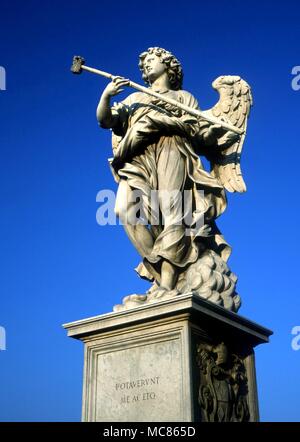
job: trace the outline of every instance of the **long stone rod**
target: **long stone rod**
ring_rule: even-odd
[[[150,89],[140,85],[132,81],[129,81],[129,87],[133,88],[149,95],[157,98],[165,102],[173,105],[198,118],[202,118],[211,123],[219,125],[225,129],[232,131],[240,135],[244,134],[244,131],[234,126],[222,121],[218,119],[204,114],[199,110],[191,108],[171,98],[162,95]],[[89,67],[83,64],[80,69],[97,74],[110,79],[115,78],[112,74],[93,68]]]

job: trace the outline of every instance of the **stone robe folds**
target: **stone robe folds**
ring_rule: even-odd
[[[190,264],[196,262],[200,253],[199,244],[204,241],[207,248],[214,250],[226,260],[229,255],[229,248],[217,228],[214,221],[226,209],[226,196],[223,187],[218,180],[204,169],[198,154],[203,154],[208,147],[203,138],[210,124],[204,121],[199,123],[196,118],[175,107],[140,92],[132,94],[122,102],[114,104],[112,111],[117,118],[118,123],[113,129],[113,144],[114,156],[111,165],[115,180],[126,179],[131,189],[142,191],[144,212],[149,220],[149,228],[153,236],[154,243],[152,252],[143,258],[157,267],[162,259],[167,260],[182,271]],[[163,203],[159,206],[161,222],[157,225],[151,225],[151,191],[157,191],[160,204],[162,192],[180,191],[169,210],[164,210]],[[159,92],[192,108],[199,109],[197,101],[189,92],[183,90],[175,91],[170,90]],[[198,215],[203,215],[204,224],[209,226],[209,235],[194,234],[186,235],[186,229],[193,226]],[[189,204],[194,216],[187,222],[180,200],[184,190],[189,190],[191,196]],[[142,263],[138,268],[139,275],[151,279]],[[203,191],[204,199],[198,190]]]

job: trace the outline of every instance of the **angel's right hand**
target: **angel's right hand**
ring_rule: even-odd
[[[119,76],[114,76],[112,80],[106,87],[103,92],[103,95],[106,96],[111,97],[116,95],[120,93],[124,90],[123,87],[128,86],[129,86],[130,80]]]

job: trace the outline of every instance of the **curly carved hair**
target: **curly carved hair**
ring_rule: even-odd
[[[161,62],[165,64],[167,68],[167,73],[171,86],[172,90],[178,90],[182,89],[183,76],[183,72],[181,64],[175,56],[170,52],[162,48],[158,47],[151,47],[146,51],[140,54],[139,59],[139,67],[142,72],[142,77],[146,84],[150,84],[146,73],[144,69],[144,60],[148,54],[153,54],[161,58]]]

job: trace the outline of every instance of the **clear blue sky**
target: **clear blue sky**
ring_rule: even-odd
[[[218,224],[233,248],[230,266],[239,277],[238,290],[243,300],[242,315],[275,331],[270,344],[259,347],[256,352],[261,420],[300,420],[299,400],[300,394],[299,374],[300,352],[291,349],[291,329],[300,323],[299,276],[299,177],[300,144],[299,129],[300,93],[291,88],[292,66],[299,65],[300,17],[300,1],[216,1],[212,2],[188,1],[181,4],[170,0],[149,2],[131,1],[26,1],[2,0],[0,19],[0,63],[7,71],[7,91],[0,91],[1,201],[0,235],[1,273],[1,296],[0,325],[7,329],[7,351],[0,351],[0,421],[75,421],[80,419],[83,352],[82,343],[67,338],[62,323],[107,312],[127,294],[145,291],[148,285],[138,278],[133,269],[140,259],[120,226],[101,227],[96,224],[96,194],[100,189],[116,187],[106,161],[111,154],[110,132],[98,129],[94,110],[107,80],[90,74],[75,77],[69,70],[73,54],[83,55],[89,65],[141,82],[137,61],[138,54],[150,46],[162,46],[174,52],[183,64],[185,76],[184,87],[197,97],[202,108],[209,108],[216,102],[217,96],[210,83],[221,74],[239,74],[252,86],[254,103],[241,164],[249,191],[242,195],[230,195],[228,209]]]

